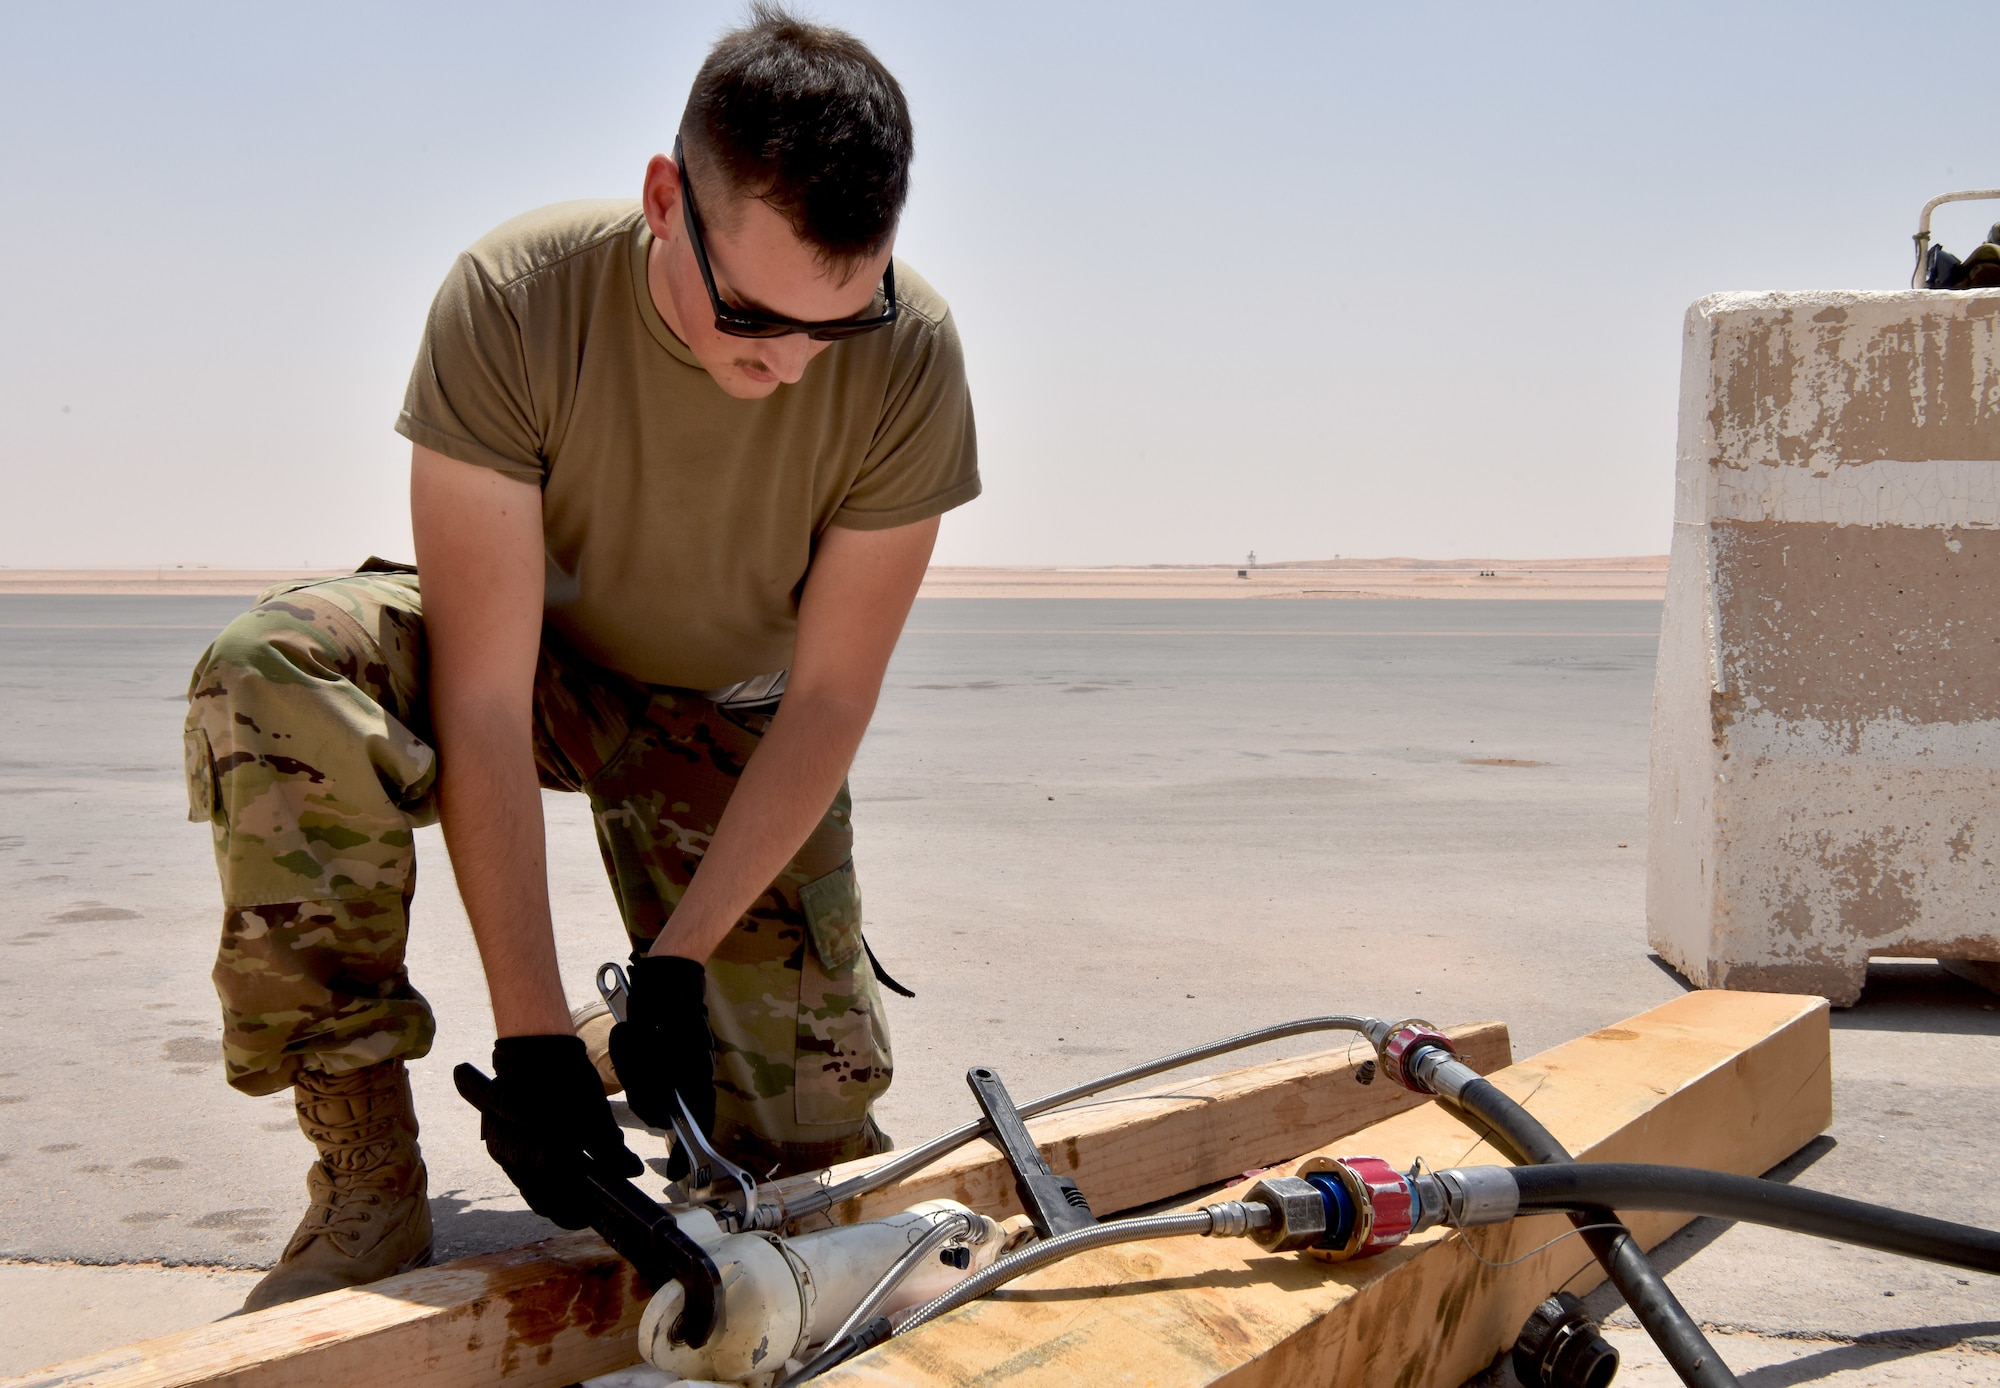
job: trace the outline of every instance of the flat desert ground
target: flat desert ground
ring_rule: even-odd
[[[921,595],[930,598],[1234,599],[1238,600],[1455,599],[1663,600],[1668,557],[1649,556],[1523,560],[1391,558],[1285,562],[1255,566],[1179,565],[1079,567],[1041,566],[938,566],[929,570]],[[0,569],[0,595],[247,595],[284,580],[335,576],[344,570],[239,570],[164,566],[114,569]]]

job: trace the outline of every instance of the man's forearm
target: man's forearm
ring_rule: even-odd
[[[704,961],[790,861],[829,809],[872,717],[887,666],[929,560],[939,523],[933,518],[906,526],[868,532],[830,528],[821,535],[802,595],[789,690],[757,750],[749,760],[698,869],[651,952]]]
[[[548,900],[545,834],[540,796],[525,718],[514,718],[504,709],[476,704],[438,708],[440,754],[440,814],[458,885],[483,962],[498,1036],[561,1034],[571,1030],[559,975]]]
[[[734,925],[784,869],[826,813],[844,779],[872,714],[872,703],[828,697],[787,698],[747,764],[693,880],[650,952],[705,961]]]

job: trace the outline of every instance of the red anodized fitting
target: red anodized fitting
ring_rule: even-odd
[[[1384,1159],[1372,1156],[1352,1156],[1338,1158],[1312,1157],[1299,1167],[1299,1176],[1323,1174],[1337,1177],[1356,1209],[1357,1217],[1346,1240],[1338,1247],[1313,1247],[1308,1254],[1322,1261],[1341,1261],[1374,1256],[1398,1245],[1409,1235],[1417,1213],[1410,1179]]]
[[[1449,1038],[1431,1024],[1420,1019],[1410,1019],[1397,1024],[1386,1037],[1381,1053],[1383,1071],[1392,1081],[1413,1092],[1422,1093],[1430,1092],[1405,1068],[1404,1060],[1417,1050],[1429,1046],[1441,1047],[1447,1054],[1457,1055]]]
[[[1365,1235],[1352,1256],[1369,1258],[1399,1244],[1409,1235],[1414,1219],[1412,1192],[1409,1180],[1384,1159],[1370,1155],[1341,1159],[1358,1179],[1372,1215]]]

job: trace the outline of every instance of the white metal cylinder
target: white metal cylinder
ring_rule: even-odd
[[[926,1232],[936,1216],[946,1213],[972,1213],[957,1202],[937,1199],[879,1220],[813,1231],[788,1240],[789,1249],[811,1269],[814,1296],[810,1326],[814,1343],[839,1327],[894,1261]],[[925,1302],[996,1259],[1003,1243],[996,1223],[975,1215],[985,1225],[985,1236],[971,1248],[972,1263],[963,1271],[934,1258],[916,1268],[884,1303],[877,1313],[888,1314]]]
[[[642,1316],[637,1339],[645,1361],[681,1379],[757,1382],[799,1357],[838,1327],[889,1268],[945,1212],[971,1213],[956,1201],[929,1201],[883,1219],[813,1231],[787,1239],[761,1233],[725,1234],[701,1211],[679,1216],[684,1231],[707,1250],[720,1274],[723,1295],[716,1326],[707,1344],[695,1349],[673,1343],[669,1334],[685,1303],[680,1285],[672,1282],[653,1297]],[[933,1259],[915,1269],[881,1308],[883,1315],[925,1302],[998,1258],[1003,1241],[996,1223],[975,1214],[984,1231],[965,1270]]]

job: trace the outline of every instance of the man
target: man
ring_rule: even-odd
[[[248,1309],[382,1277],[428,1261],[432,1232],[404,1061],[427,1053],[434,1024],[403,968],[415,825],[440,819],[490,987],[499,1109],[481,1134],[533,1209],[575,1228],[566,1141],[637,1174],[556,973],[538,786],[585,792],[634,958],[628,1019],[610,1033],[611,1058],[635,1114],[661,1128],[684,1100],[725,1152],[760,1173],[805,1170],[887,1148],[869,1107],[890,1081],[890,1049],[861,920],[844,781],[945,511],[978,495],[972,419],[956,334],[942,299],[890,255],[913,148],[906,103],[891,74],[853,37],[758,5],[697,74],[673,154],[649,162],[639,204],[562,204],[504,224],[460,258],[436,299],[397,429],[413,442],[412,515],[420,573],[373,560],[354,576],[277,588],[221,634],[194,674],[187,734],[192,815],[212,822],[226,910],[216,978],[229,1082],[252,1095],[293,1087],[302,1128],[317,1146],[307,1215]]]

